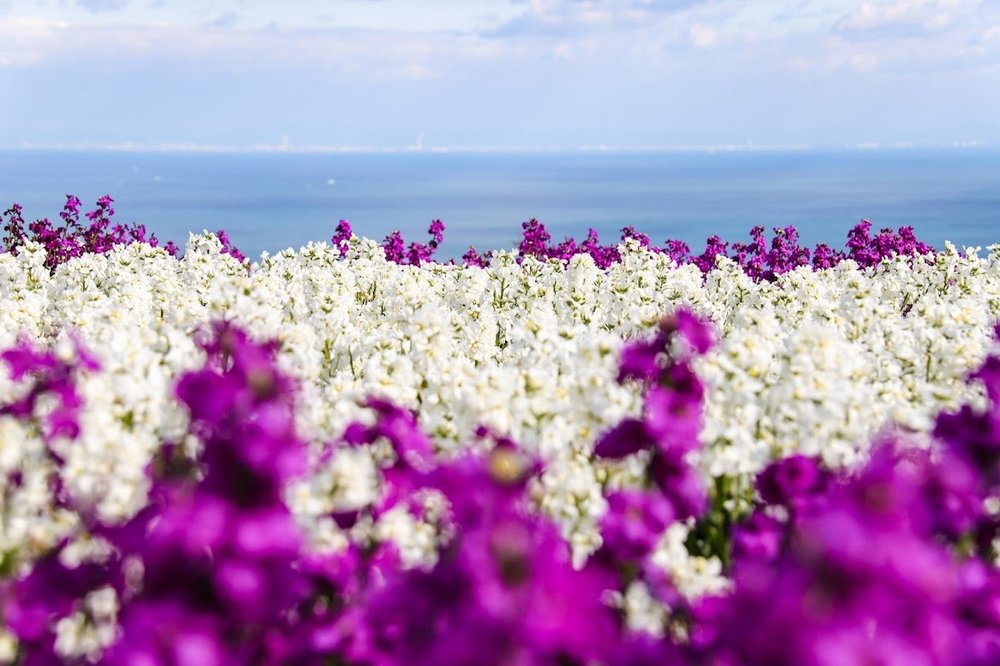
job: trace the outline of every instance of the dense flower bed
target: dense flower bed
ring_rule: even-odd
[[[125,664],[225,660],[303,663],[329,657],[362,663],[498,663],[671,663],[855,663],[907,654],[926,656],[924,663],[992,663],[997,643],[995,547],[997,360],[987,360],[1000,303],[1000,255],[927,250],[906,233],[853,237],[827,269],[794,250],[715,252],[711,266],[647,244],[633,231],[611,250],[550,251],[538,244],[461,265],[430,262],[442,228],[426,246],[358,239],[343,224],[332,242],[248,261],[216,234],[192,236],[182,257],[125,236],[53,262],[51,245],[26,236],[0,258],[0,349],[6,349],[0,381],[0,576],[5,582],[0,659],[20,640],[25,653],[101,654]],[[801,624],[792,642],[779,627]],[[981,366],[981,382],[965,383],[968,373]]]

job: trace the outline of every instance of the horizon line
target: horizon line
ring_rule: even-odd
[[[304,144],[300,145],[290,143],[237,145],[184,143],[137,143],[133,142],[107,143],[36,143],[23,141],[19,144],[0,145],[0,151],[15,151],[122,152],[232,154],[448,154],[587,153],[657,153],[774,152],[899,150],[929,148],[950,149],[991,148],[998,144],[983,141],[867,142],[822,145],[798,143],[792,144],[759,144],[749,141],[742,143],[642,146],[598,144],[560,145],[431,145],[421,142],[410,145],[385,146]]]

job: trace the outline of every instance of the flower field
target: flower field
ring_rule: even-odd
[[[700,256],[676,241],[659,248],[631,228],[612,246],[589,239],[554,244],[538,221],[524,223],[524,240],[516,250],[466,253],[463,263],[433,261],[445,227],[435,220],[428,244],[360,239],[342,222],[331,240],[249,261],[221,234],[192,235],[182,253],[138,228],[113,224],[110,197],[79,222],[79,200],[70,197],[59,225],[23,222],[16,207],[7,212],[0,266],[0,663],[225,664],[1000,664],[1000,485],[1000,328],[1000,249],[932,251],[905,229],[872,235],[864,223],[851,231],[844,250],[799,247],[793,228],[729,245],[714,237]]]

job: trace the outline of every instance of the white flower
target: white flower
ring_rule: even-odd
[[[564,265],[498,252],[487,269],[443,265],[401,266],[386,261],[378,242],[357,238],[344,262],[330,244],[318,243],[264,257],[250,269],[220,252],[219,240],[208,233],[190,236],[183,261],[140,243],[72,260],[49,274],[41,246],[29,245],[16,256],[0,253],[0,346],[11,346],[19,335],[65,348],[68,330],[75,330],[102,364],[102,371],[80,375],[83,435],[75,442],[59,444],[68,461],[59,474],[73,497],[109,520],[124,520],[145,503],[148,484],[143,470],[161,441],[186,439],[187,415],[171,396],[176,379],[205,359],[192,336],[213,319],[231,319],[259,338],[280,340],[279,365],[299,383],[297,423],[315,462],[351,421],[371,417],[361,404],[366,395],[384,396],[414,411],[442,457],[468,447],[480,423],[517,441],[548,464],[532,496],[541,510],[558,521],[578,563],[598,546],[604,487],[631,487],[641,479],[641,459],[612,464],[592,458],[593,441],[620,419],[641,413],[641,386],[616,384],[618,353],[627,340],[650,333],[661,315],[683,304],[713,319],[721,344],[696,364],[708,387],[699,467],[707,478],[726,474],[749,479],[778,454],[817,453],[836,466],[863,458],[870,437],[893,423],[926,441],[937,410],[983,399],[981,387],[963,382],[990,347],[991,323],[1000,313],[1000,245],[985,257],[948,249],[929,262],[898,259],[864,271],[849,261],[825,272],[799,268],[770,283],[755,283],[724,257],[705,278],[695,266],[677,267],[668,257],[625,242],[620,262],[602,271],[585,255]],[[16,548],[26,562],[78,526],[76,514],[55,507],[48,480],[55,471],[34,428],[0,416],[0,549]],[[379,488],[375,466],[368,452],[340,450],[289,489],[288,500],[315,547],[336,547],[345,538],[328,517],[330,510],[369,504]],[[713,561],[681,560],[675,533],[663,554],[688,590],[712,589],[722,579]],[[419,561],[440,535],[397,516],[380,529]],[[25,389],[0,362],[0,400],[8,401]],[[10,472],[22,471],[22,485],[12,488]]]

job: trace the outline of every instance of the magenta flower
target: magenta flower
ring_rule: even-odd
[[[350,224],[346,219],[341,219],[337,226],[334,234],[331,239],[331,243],[338,248],[341,258],[346,257],[349,251],[349,241],[352,235],[352,230]]]
[[[757,489],[762,499],[769,504],[780,504],[793,508],[799,499],[824,492],[829,484],[829,474],[821,468],[819,459],[796,454],[779,460],[768,466],[757,478]]]
[[[605,548],[615,560],[623,563],[640,562],[652,551],[663,532],[677,517],[672,503],[660,493],[640,490],[615,491],[607,495],[608,510],[601,521],[600,528]]]

